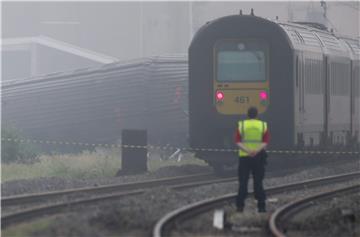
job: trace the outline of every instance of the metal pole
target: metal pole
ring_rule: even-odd
[[[189,44],[190,44],[192,39],[193,33],[193,2],[189,1],[188,7],[189,21]]]
[[[292,6],[290,1],[289,0],[287,4],[288,16],[288,20],[289,22],[294,21],[293,13]]]

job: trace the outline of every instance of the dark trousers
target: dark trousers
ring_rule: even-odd
[[[266,196],[263,186],[263,181],[265,173],[265,166],[266,162],[264,158],[258,155],[254,157],[239,157],[238,176],[239,180],[239,184],[238,195],[236,200],[236,204],[238,208],[244,207],[244,203],[246,198],[248,194],[248,181],[251,172],[253,177],[255,199],[258,201],[258,208],[265,208],[265,204]]]

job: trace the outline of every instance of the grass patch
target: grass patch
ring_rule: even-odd
[[[114,149],[112,150],[98,149],[93,152],[85,151],[79,154],[65,154],[41,155],[38,159],[38,161],[32,164],[13,163],[7,164],[2,164],[2,173],[1,178],[2,182],[11,180],[22,179],[29,179],[39,177],[53,177],[76,178],[89,178],[114,176],[121,165],[120,153],[119,150]]]
[[[86,151],[79,154],[63,154],[41,155],[36,162],[30,164],[16,163],[2,164],[1,171],[1,182],[22,179],[30,179],[40,177],[52,177],[75,178],[87,178],[110,177],[114,177],[121,166],[121,150],[117,149],[96,149],[94,152]],[[179,159],[161,160],[156,153],[151,153],[148,162],[148,170],[151,172],[163,167],[169,166],[194,165],[207,165],[204,161],[197,159],[190,153],[184,154],[180,161]]]
[[[14,226],[10,226],[10,227],[6,229],[1,231],[1,236],[6,237],[20,237],[29,236],[30,233],[34,233],[35,231],[39,231],[47,229],[55,220],[55,217],[47,217],[49,218],[44,218],[28,223],[19,224]]]

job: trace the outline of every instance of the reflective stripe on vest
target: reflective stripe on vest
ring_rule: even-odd
[[[241,143],[245,145],[248,149],[255,150],[262,143],[263,137],[264,134],[267,129],[267,123],[260,120],[252,119],[248,119],[250,120],[239,121],[238,124],[239,133],[241,134]],[[249,156],[249,154],[244,151],[240,149],[239,150],[239,155],[240,157]]]

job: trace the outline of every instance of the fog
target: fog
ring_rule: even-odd
[[[359,50],[357,42],[350,39],[337,40],[322,31],[316,36],[309,31],[289,25],[283,27],[249,17],[229,17],[217,24],[209,24],[203,34],[193,41],[189,58],[188,49],[195,33],[206,23],[220,17],[237,14],[249,14],[253,8],[255,16],[282,21],[301,21],[322,23],[337,35],[359,38],[359,2],[290,1],[268,2],[139,2],[3,2],[1,18],[1,90],[0,95],[1,155],[2,234],[7,237],[16,234],[26,236],[148,236],[155,223],[168,212],[185,205],[227,194],[222,216],[233,222],[238,219],[243,229],[263,233],[267,214],[256,214],[255,202],[247,203],[245,220],[241,214],[243,205],[240,192],[236,211],[228,201],[231,194],[239,188],[234,174],[239,173],[240,189],[246,197],[248,177],[251,172],[259,212],[265,212],[265,195],[262,185],[266,170],[266,189],[274,185],[358,170],[360,153],[360,103]],[[352,199],[341,204],[341,197],[331,204],[331,214],[342,213],[340,225],[332,225],[343,234],[356,224],[345,224],[359,213],[359,201]],[[218,235],[225,232],[201,224],[200,219],[208,221],[212,213],[208,210],[193,226],[176,222],[176,235]],[[323,190],[306,188],[303,194],[300,189],[272,199],[269,211],[297,198],[331,188],[327,185]],[[310,222],[324,216],[326,221],[339,220],[321,212],[311,217]],[[256,121],[258,111],[249,108],[255,106],[259,109],[259,118],[265,122]],[[347,43],[353,53],[342,51]],[[221,180],[211,174],[212,170],[221,175]],[[249,121],[240,122],[248,112]],[[326,210],[325,205],[312,210]],[[20,221],[26,223],[7,227]],[[269,150],[269,160],[264,148]],[[53,191],[60,191],[61,198]],[[172,229],[172,224],[163,228]]]
[[[309,20],[309,15],[316,15],[321,18],[324,9],[320,6],[320,1],[290,2],[248,2],[240,1],[238,2],[104,2],[4,2],[2,6],[2,38],[31,37],[42,35],[122,60],[126,60],[151,55],[175,54],[186,53],[191,38],[200,26],[209,21],[219,17],[231,14],[238,14],[241,8],[244,14],[249,14],[252,7],[255,11],[255,15],[273,19],[277,16],[283,21],[290,19],[294,21]],[[359,2],[327,2],[327,19],[323,22],[338,33],[353,36],[359,36]]]
[[[318,2],[240,2],[30,2],[3,2],[2,7],[2,76],[3,88],[2,95],[3,123],[19,128],[36,139],[63,140],[73,139],[81,141],[96,137],[92,142],[111,142],[119,138],[120,131],[124,128],[142,128],[157,131],[156,135],[149,133],[150,140],[163,144],[172,140],[177,143],[181,133],[181,143],[186,145],[188,100],[187,95],[187,52],[190,41],[198,29],[207,22],[226,15],[239,14],[240,9],[245,14],[249,14],[252,7],[256,16],[284,21],[319,21],[337,33],[354,37],[359,36],[359,2],[326,2],[326,7]],[[14,82],[25,81],[42,76],[45,82],[14,85],[8,85]],[[106,130],[101,125],[107,125]]]

